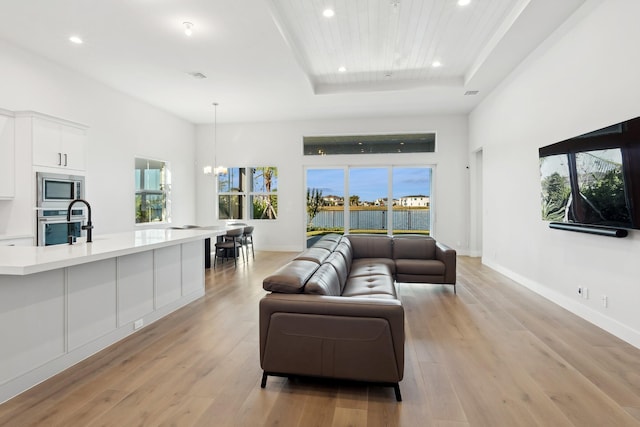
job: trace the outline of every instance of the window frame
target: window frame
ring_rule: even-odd
[[[171,223],[171,171],[170,162],[149,157],[143,156],[134,156],[134,224],[137,226],[144,226],[152,224],[164,224]],[[160,220],[156,220],[138,221],[138,214],[141,210],[138,207],[138,197],[141,197],[140,207],[141,209],[147,195],[158,196],[162,196]],[[144,189],[145,184],[144,171],[140,175],[140,189],[138,183],[137,171],[143,171],[145,170],[160,170],[159,185],[159,189]],[[160,168],[150,168],[151,163],[156,164],[161,164]],[[146,162],[146,168],[139,168],[139,162]]]
[[[428,199],[429,220],[428,235],[434,236],[436,228],[436,215],[435,211],[437,180],[437,165],[432,163],[413,164],[389,164],[385,165],[373,164],[351,164],[339,166],[333,165],[311,164],[305,165],[304,170],[304,175],[305,183],[304,187],[305,195],[309,188],[308,175],[309,170],[343,170],[344,187],[343,232],[350,233],[357,229],[352,228],[351,219],[351,212],[349,200],[353,195],[352,190],[350,169],[385,169],[387,174],[387,198],[394,199],[393,186],[394,170],[399,169],[415,169],[419,168],[428,169],[430,174],[430,187],[428,190],[429,194],[424,196]],[[386,229],[384,234],[393,235],[394,231],[402,229],[394,228],[394,216],[394,203],[386,203]],[[309,223],[308,220],[307,210],[305,208],[305,230]],[[416,230],[415,233],[422,233],[423,230]],[[304,235],[306,240],[307,233],[305,231]],[[304,198],[306,204],[306,195]],[[402,232],[398,234],[406,234]],[[410,230],[407,230],[411,235]]]
[[[278,166],[237,166],[227,168],[225,174],[221,174],[216,177],[216,189],[217,193],[216,216],[218,220],[269,220],[273,221],[278,219],[277,205],[278,193],[278,181],[277,183],[278,170]],[[273,197],[275,201],[275,217],[271,218],[254,217],[253,213],[253,199],[263,197]],[[254,187],[256,174],[258,170],[271,168],[275,173],[275,187],[268,191],[264,190],[260,191],[256,191]],[[231,211],[228,218],[222,217],[220,207],[220,201],[222,197],[240,197],[238,218]],[[221,191],[221,175],[227,174],[232,170],[237,170],[239,175],[239,188],[235,189],[229,185],[229,191]]]

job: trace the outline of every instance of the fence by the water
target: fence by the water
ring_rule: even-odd
[[[394,209],[392,212],[392,229],[397,230],[430,230],[430,211],[427,209]],[[349,212],[350,229],[377,230],[387,229],[387,222],[388,212],[385,210],[354,210]],[[344,228],[344,212],[340,210],[322,210],[313,218],[312,225],[316,228]]]

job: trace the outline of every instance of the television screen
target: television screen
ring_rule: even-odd
[[[640,229],[640,117],[546,146],[539,149],[542,194],[542,219],[549,221],[626,228]]]

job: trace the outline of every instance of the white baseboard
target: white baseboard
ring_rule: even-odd
[[[597,326],[628,343],[640,349],[640,332],[633,329],[622,323],[560,293],[540,283],[518,274],[488,259],[482,259],[483,264],[554,303],[564,308],[572,313]]]

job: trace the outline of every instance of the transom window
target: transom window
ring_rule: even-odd
[[[319,136],[303,136],[304,155],[326,155],[349,154],[379,154],[402,153],[414,153],[435,152],[435,145],[436,137],[435,133],[404,133],[400,134],[376,135]]]

